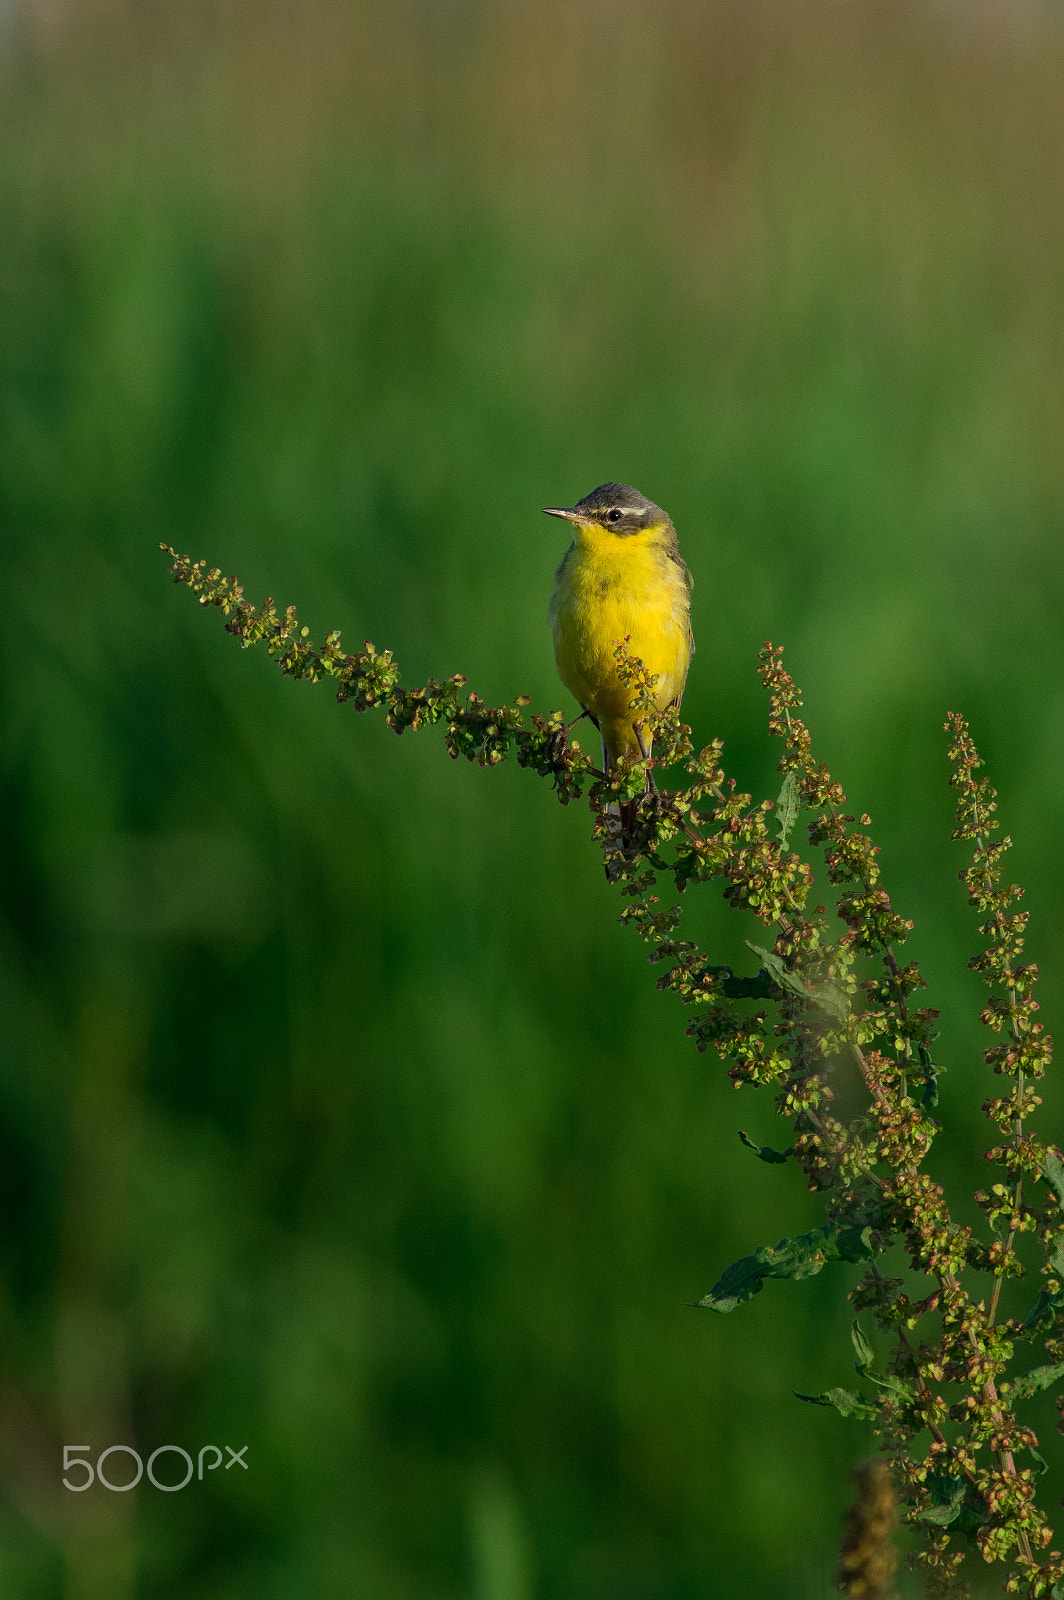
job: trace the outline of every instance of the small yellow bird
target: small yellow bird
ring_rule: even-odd
[[[654,697],[661,708],[680,703],[694,646],[690,618],[691,575],[679,552],[676,530],[667,514],[633,487],[606,482],[570,508],[544,508],[546,513],[569,521],[574,539],[557,569],[549,609],[556,663],[560,678],[601,732],[604,768],[608,771],[622,753],[645,757],[650,755],[650,741],[634,721],[629,705],[632,694],[619,677],[613,653],[618,643],[630,635],[630,649],[658,679]]]

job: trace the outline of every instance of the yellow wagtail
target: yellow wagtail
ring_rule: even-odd
[[[633,487],[606,482],[570,508],[544,508],[546,513],[569,521],[574,539],[557,569],[549,609],[556,663],[560,678],[601,732],[604,767],[608,772],[622,753],[645,758],[650,755],[650,738],[633,719],[629,703],[631,695],[618,674],[613,650],[628,636],[631,650],[657,678],[654,697],[661,708],[680,703],[694,646],[690,620],[691,575],[679,552],[676,531],[667,514]],[[622,828],[628,827],[628,807],[621,805]]]

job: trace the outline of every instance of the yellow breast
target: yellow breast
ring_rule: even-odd
[[[571,548],[557,573],[549,611],[557,666],[562,682],[600,725],[609,760],[622,750],[639,753],[628,703],[632,695],[619,679],[613,653],[619,641],[630,635],[630,649],[658,679],[655,697],[661,708],[681,698],[691,655],[689,596],[683,570],[654,532],[623,537],[598,528],[578,528]]]

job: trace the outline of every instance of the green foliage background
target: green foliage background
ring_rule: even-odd
[[[402,739],[242,652],[167,579],[160,538],[241,576],[251,598],[295,602],[312,629],[391,647],[412,678],[463,671],[483,696],[561,704],[543,613],[565,534],[537,513],[616,477],[667,505],[694,573],[697,653],[684,707],[699,742],[719,733],[742,786],[776,792],[755,654],[765,636],[785,643],[820,753],[876,827],[887,882],[944,1016],[941,1175],[974,1188],[986,1143],[975,933],[957,878],[941,721],[963,709],[1000,788],[1050,1027],[1060,1006],[1064,931],[1062,595],[1064,44],[1055,7],[719,3],[237,3],[36,5],[0,10],[0,462],[3,898],[0,932],[0,1179],[5,1220],[0,1401],[8,1507],[0,1515],[0,1590],[10,1596],[423,1600],[661,1600],[825,1595],[860,1427],[791,1399],[851,1379],[843,1273],[769,1289],[729,1319],[688,1310],[733,1257],[821,1220],[792,1169],[760,1165],[735,1135],[779,1143],[770,1105],[730,1090],[621,928],[582,806],[563,810],[529,773],[451,765],[433,733]],[[63,1491],[62,1444],[248,1444],[249,1472],[218,1472],[178,1495]],[[691,896],[692,928],[738,965],[750,927]],[[1043,1135],[1060,1138],[1061,1095],[1049,1084]]]

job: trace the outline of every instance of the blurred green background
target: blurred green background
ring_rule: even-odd
[[[754,663],[764,637],[785,643],[820,754],[875,823],[885,876],[943,1014],[943,1132],[933,1159],[966,1219],[987,1143],[974,922],[958,882],[941,721],[960,708],[993,766],[1051,1026],[1062,1000],[1064,757],[1062,446],[1064,442],[1064,40],[1057,6],[561,0],[254,0],[155,6],[124,0],[9,0],[0,9],[0,465],[3,893],[0,920],[0,1183],[3,1187],[0,1592],[29,1599],[688,1600],[826,1596],[851,1465],[871,1446],[866,1431],[791,1397],[853,1380],[844,1274],[775,1287],[727,1319],[688,1309],[735,1256],[820,1220],[794,1169],[758,1164],[735,1135],[783,1141],[768,1098],[733,1092],[625,933],[581,804],[564,811],[529,773],[453,765],[432,732],[402,739],[240,649],[168,579],[160,538],[298,609],[313,631],[392,647],[411,681],[461,670],[482,695],[560,705],[544,612],[565,532],[538,514],[610,478],[634,483],[672,513],[695,578],[696,657],[684,706],[700,742],[721,734],[730,772],[760,796],[778,787]],[[219,1470],[178,1494],[63,1490],[62,1445],[248,1445],[248,1470]],[[691,927],[725,961],[757,934],[709,893],[688,896]],[[1056,1505],[1064,1470],[1048,1407],[1038,1415]],[[1062,1097],[1050,1084],[1041,1133],[1060,1138]]]

